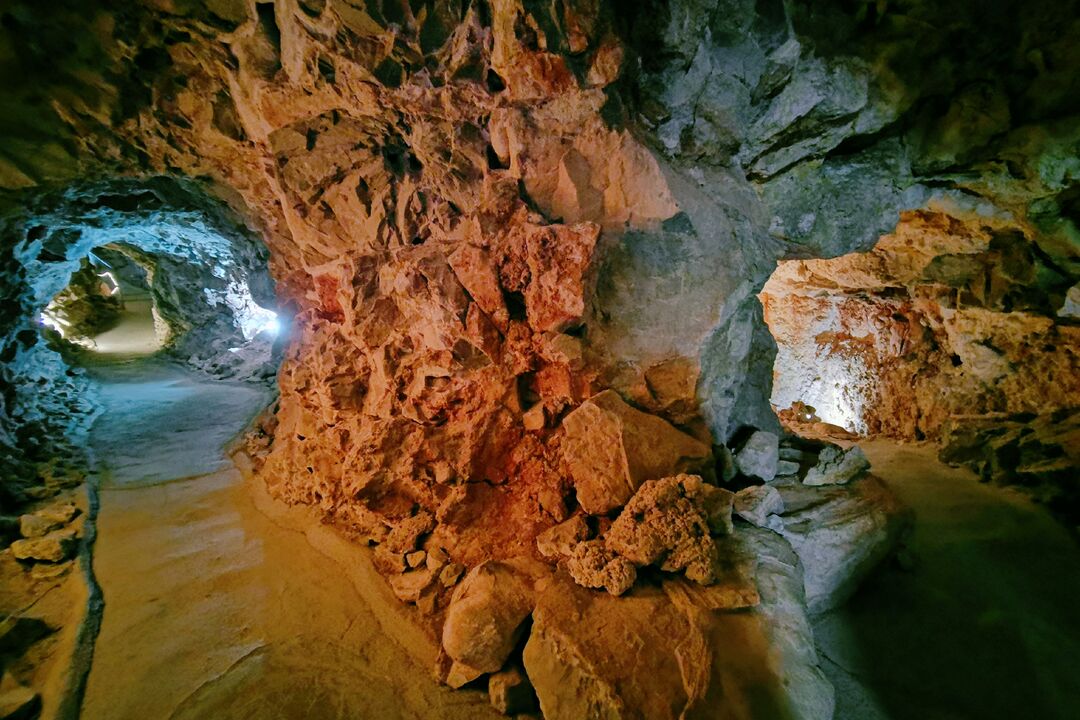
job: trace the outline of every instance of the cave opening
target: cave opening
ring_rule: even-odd
[[[938,208],[903,212],[894,231],[882,236],[870,250],[823,259],[781,261],[760,292],[764,318],[776,342],[771,405],[786,429],[796,434],[933,443],[947,462],[971,466],[984,480],[1024,487],[1070,522],[1080,509],[1066,471],[1076,459],[1077,398],[1080,394],[1077,367],[1080,339],[1069,302],[1070,278],[1032,248],[1033,244],[1007,219]]]

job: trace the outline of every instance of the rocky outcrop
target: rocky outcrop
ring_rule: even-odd
[[[1026,414],[985,417],[963,416],[951,418],[946,427],[939,457],[950,465],[970,467],[985,482],[1015,486],[1046,506],[1075,530],[1080,519],[1080,493],[1077,484],[1076,468],[1080,466],[1080,410],[1061,410],[1050,414]]]
[[[562,444],[564,462],[574,482],[578,501],[583,509],[590,514],[605,514],[626,504],[644,481],[679,472],[709,469],[712,454],[709,446],[682,432],[661,419],[630,407],[614,392],[609,390],[591,398],[567,415],[563,422],[565,435]]]
[[[807,607],[811,613],[822,613],[838,606],[848,599],[867,575],[900,547],[910,529],[913,517],[880,479],[870,476],[845,484],[817,488],[799,483],[781,483],[776,485],[785,507],[779,534],[790,543],[802,566]]]
[[[778,342],[773,404],[784,409],[799,401],[814,406],[821,419],[859,433],[914,439],[940,439],[950,416],[1019,412],[1047,413],[1075,406],[1080,348],[1077,328],[1055,316],[1069,281],[1061,266],[1028,245],[1009,220],[999,216],[980,216],[954,208],[950,211],[905,213],[893,233],[882,238],[871,252],[824,260],[783,262],[762,292],[767,319]]]
[[[718,584],[705,588],[679,580],[665,580],[660,587],[639,588],[620,598],[588,591],[566,581],[556,581],[539,597],[530,635],[524,651],[524,665],[536,690],[542,712],[546,718],[621,717],[784,717],[811,718],[832,717],[833,690],[817,667],[809,624],[803,612],[798,562],[778,537],[764,531],[747,532],[725,539],[726,569]]]

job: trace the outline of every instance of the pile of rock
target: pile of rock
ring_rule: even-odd
[[[79,538],[79,529],[72,526],[80,511],[74,504],[66,503],[50,506],[19,517],[19,533],[22,538],[12,542],[10,548],[13,555],[17,560],[33,563],[60,563],[70,559],[77,550]]]
[[[1045,505],[1075,530],[1080,530],[1080,486],[1077,482],[1076,468],[1080,466],[1080,409],[1073,408],[1040,415],[1028,414],[953,417],[946,423],[940,459],[954,466],[967,466],[979,475],[981,481],[1004,485],[1017,486]]]
[[[780,649],[781,661],[767,671],[776,681],[774,691],[799,706],[798,717],[826,717],[832,710],[832,690],[817,667],[806,611],[824,612],[846,599],[868,572],[900,544],[911,518],[880,481],[868,475],[869,463],[861,450],[752,429],[731,447],[712,447],[656,416],[632,407],[613,391],[604,391],[580,404],[562,421],[560,450],[577,502],[569,517],[536,535],[536,555],[486,561],[472,568],[455,587],[446,609],[438,676],[451,687],[460,687],[486,677],[493,705],[506,713],[541,711],[551,717],[593,716],[601,709],[617,718],[634,709],[693,708],[729,680],[712,650],[740,631]],[[395,589],[415,575],[426,586],[434,583],[434,571],[419,564],[390,580]],[[689,668],[695,679],[689,686],[664,666]],[[769,652],[747,647],[741,659],[752,665]],[[413,524],[416,531],[430,532],[435,518],[425,517]],[[627,642],[650,650],[624,658]],[[677,637],[697,642],[692,659]],[[410,566],[410,552],[406,551],[397,565]],[[387,537],[377,553],[392,552]]]

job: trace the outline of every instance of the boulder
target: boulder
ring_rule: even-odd
[[[564,437],[562,448],[564,462],[574,482],[581,507],[589,514],[606,514],[624,505],[645,480],[696,470],[709,472],[712,459],[711,447],[679,430],[661,418],[638,410],[625,403],[617,393],[609,390],[598,394],[583,403],[563,419]]]
[[[685,573],[687,577],[702,584],[711,584],[718,576],[718,554],[711,536],[731,533],[731,513],[734,493],[705,483],[699,476],[679,475],[645,482],[614,522],[604,537],[607,547],[639,566],[658,564],[663,571]]]
[[[780,534],[787,540],[798,555],[803,567],[806,602],[811,613],[821,613],[837,607],[853,594],[863,579],[901,544],[910,528],[913,516],[881,480],[872,475],[847,484],[816,488],[793,482],[775,486],[782,496],[786,509]]]
[[[836,445],[829,445],[822,449],[819,455],[817,463],[807,473],[803,480],[803,484],[815,486],[838,484],[845,484],[865,473],[870,467],[870,463],[859,446],[853,446],[846,451]]]
[[[43,536],[70,523],[80,511],[74,504],[67,503],[48,507],[19,517],[20,533],[24,538],[35,538]]]
[[[488,690],[490,702],[495,709],[507,715],[515,715],[534,711],[537,705],[535,692],[527,677],[520,669],[513,667],[490,675],[488,682]]]
[[[770,516],[783,513],[784,509],[783,499],[778,490],[769,485],[750,486],[735,494],[733,511],[740,517],[758,527],[770,527]]]
[[[545,719],[552,720],[587,718],[791,718],[820,720],[832,716],[832,688],[817,667],[813,638],[801,604],[801,585],[797,560],[779,537],[765,531],[749,530],[775,539],[769,549],[788,553],[779,560],[734,536],[723,539],[733,547],[724,557],[737,557],[716,586],[702,587],[679,578],[667,579],[659,586],[639,586],[621,598],[587,590],[558,575],[538,599],[532,629],[522,657]],[[770,608],[760,607],[754,576],[769,596]]]
[[[779,438],[775,433],[759,430],[752,434],[735,454],[736,466],[740,473],[746,476],[759,478],[767,483],[776,476],[779,456]]]
[[[472,569],[455,589],[447,613],[442,635],[442,645],[446,653],[454,662],[483,673],[496,672],[502,667],[520,637],[524,622],[532,612],[537,591],[550,571],[548,567],[536,561],[520,558],[504,562],[488,561]]]
[[[11,546],[12,553],[17,560],[27,561],[61,562],[73,556],[78,545],[78,537],[75,529],[63,529],[54,531],[42,537],[30,538],[14,541]]]
[[[589,530],[583,515],[575,515],[569,519],[542,532],[536,538],[537,549],[541,556],[549,560],[556,560],[569,556],[580,543],[588,538]]]

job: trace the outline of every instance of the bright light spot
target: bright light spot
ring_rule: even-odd
[[[230,308],[236,323],[246,341],[263,332],[267,332],[272,335],[276,335],[280,330],[280,324],[276,313],[260,306],[255,302],[247,285],[238,281],[232,281],[223,293],[208,289],[204,291],[210,304],[217,305],[222,302]]]
[[[262,331],[267,333],[275,337],[280,331],[281,327],[280,321],[276,316],[271,319],[263,326]]]

